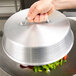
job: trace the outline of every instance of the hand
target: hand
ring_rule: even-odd
[[[48,15],[50,15],[55,9],[54,8],[53,1],[51,0],[42,0],[35,2],[30,8],[28,14],[28,18],[29,22],[39,22],[46,21],[48,17]]]

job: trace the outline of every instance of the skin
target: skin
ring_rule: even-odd
[[[72,9],[76,8],[76,0],[55,0],[54,4],[55,8],[55,9],[59,10],[66,9]]]
[[[46,21],[49,15],[54,12],[54,10],[68,9],[76,8],[76,0],[40,0],[36,2],[30,7],[28,14],[28,18],[29,22],[39,22]]]
[[[54,5],[51,3],[53,3],[52,0],[47,0],[49,1],[43,0],[41,0],[36,2],[30,7],[28,15],[28,20],[31,22],[39,22],[46,21],[47,18],[49,14],[51,14],[54,10]]]

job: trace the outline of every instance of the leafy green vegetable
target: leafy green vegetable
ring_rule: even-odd
[[[49,68],[52,69],[53,69],[53,64],[48,64]]]
[[[61,67],[63,63],[63,59],[61,59],[60,61],[60,65]]]
[[[38,72],[42,72],[42,67],[40,66],[38,66]]]
[[[39,66],[34,66],[33,68],[34,72],[43,72],[43,71],[47,73],[51,71],[49,70],[55,70],[57,66],[58,68],[59,64],[61,67],[64,61],[65,64],[67,61],[67,60],[62,59],[60,60],[59,60],[53,63],[45,65]]]
[[[66,61],[68,60],[64,60],[64,63],[68,62]]]
[[[38,67],[36,66],[32,67],[34,68],[34,72],[38,72]]]
[[[42,69],[49,70],[49,67],[46,65],[41,66],[44,68]]]

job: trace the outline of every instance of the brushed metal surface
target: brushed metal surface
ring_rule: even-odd
[[[46,47],[51,46],[61,41],[66,35],[66,33],[67,35],[70,28],[69,20],[61,13],[57,11],[56,11],[50,16],[49,17],[50,22],[49,23],[37,24],[32,24],[26,23],[26,25],[24,26],[20,25],[21,22],[25,21],[26,16],[27,18],[28,9],[24,10],[23,10],[19,12],[18,12],[10,17],[5,24],[4,29],[4,34],[7,39],[8,37],[8,43],[10,42],[14,43],[19,46],[24,47],[32,48],[37,47],[35,48],[40,47]]]
[[[3,47],[6,54],[13,60],[24,65],[42,65],[52,63],[62,58],[71,50],[74,40],[73,34],[70,27],[69,21],[64,15],[57,11],[54,12],[49,18],[49,20],[52,20],[48,23],[38,24],[32,24],[26,23],[24,26],[20,25],[20,22],[24,21],[26,16],[27,16],[28,10],[28,9],[24,10],[23,10],[19,12],[18,12],[9,18],[6,23],[4,27],[4,34],[2,42],[3,40]]]
[[[1,67],[4,71],[13,76],[72,76],[76,74],[76,21],[72,20],[70,20],[72,29],[74,33],[74,36],[75,40],[74,45],[69,54],[68,53],[68,57],[67,61],[68,59],[67,63],[65,63],[62,67],[58,67],[57,69],[52,71],[49,73],[48,74],[43,72],[44,73],[35,73],[31,70],[27,69],[22,69],[20,68],[18,63],[15,62],[8,57],[3,50],[2,45],[2,39],[0,36],[0,69]],[[7,76],[6,74],[5,76]]]

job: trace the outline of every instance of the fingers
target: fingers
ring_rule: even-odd
[[[43,21],[45,17],[43,13],[42,15],[41,13],[39,22],[42,22]]]
[[[55,9],[53,7],[52,9],[47,12],[48,13],[38,15],[36,12],[37,12],[35,9],[34,14],[31,15],[32,18],[28,19],[30,23],[31,22],[42,22],[47,20],[49,14],[50,15]]]
[[[37,2],[36,2],[32,5],[31,6],[29,10],[30,13],[33,13],[33,11],[36,7],[37,6]]]
[[[54,8],[53,4],[48,3],[50,2],[42,1],[38,1],[34,3],[30,8],[28,14],[28,20],[31,22],[35,21],[33,22],[39,22],[46,21],[46,20],[49,14],[50,15],[54,10]],[[44,2],[44,3],[43,4],[43,2]],[[39,14],[40,14],[40,15],[39,16]]]
[[[28,14],[28,20],[33,19],[35,18],[38,13],[39,15],[39,12],[37,8],[38,3],[36,1],[30,8]]]
[[[36,8],[37,4],[37,2],[35,2],[30,8],[28,14],[28,20],[33,19],[32,13],[33,14]]]
[[[46,14],[41,14],[40,17],[40,22],[46,21],[48,17],[48,16],[47,12]]]
[[[45,13],[50,9],[49,6],[44,6],[47,4],[42,4],[42,2],[40,1],[35,2],[31,7],[30,7],[28,15],[28,19],[30,22],[30,19],[34,19],[39,13],[41,14]],[[48,8],[48,9],[47,10],[47,8]]]
[[[34,22],[42,22],[47,20],[48,16],[47,12],[46,14],[37,15],[34,20]]]
[[[28,15],[28,19],[29,21],[34,19],[38,14],[38,11],[36,9],[33,11],[34,12]]]
[[[34,20],[32,19],[28,19],[29,22],[34,22]]]
[[[33,21],[35,22],[39,22],[40,20],[40,16],[38,14]]]

